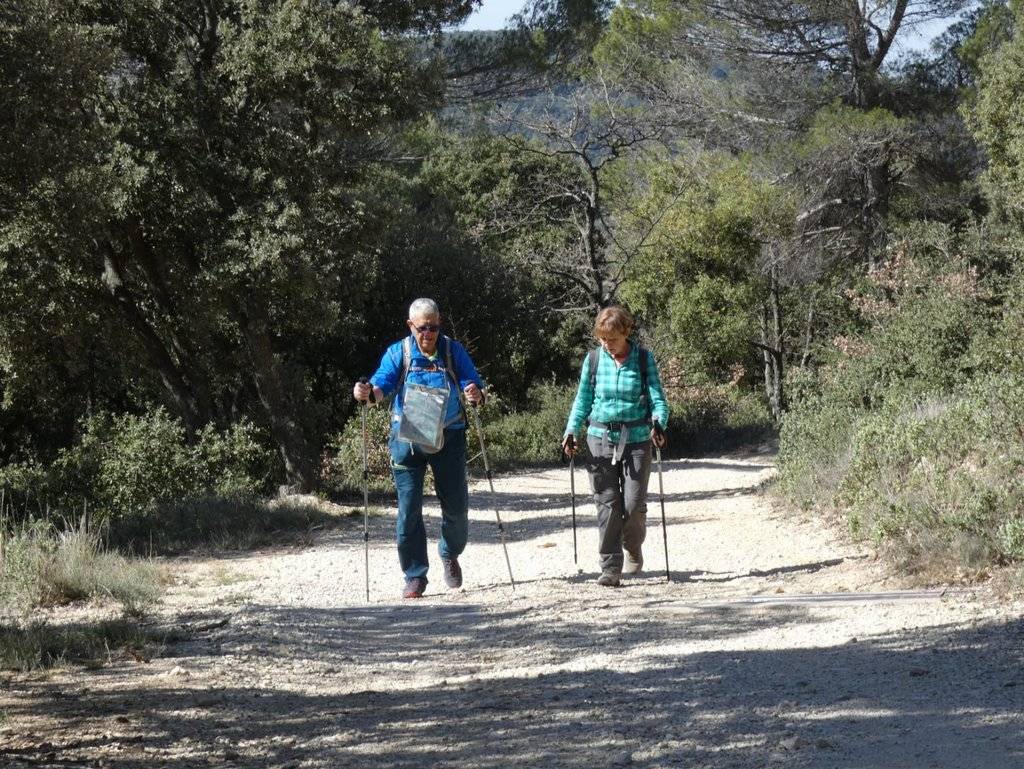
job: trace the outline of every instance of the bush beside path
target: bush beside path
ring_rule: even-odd
[[[573,564],[567,468],[525,472],[496,478],[496,500],[507,528],[517,590],[510,590],[488,484],[474,483],[470,548],[464,556],[465,589],[448,592],[435,565],[425,599],[401,602],[391,511],[371,517],[371,603],[365,603],[361,519],[319,534],[312,545],[171,561],[177,579],[150,627],[166,641],[159,654],[88,670],[71,667],[30,674],[0,674],[0,764],[7,766],[208,767],[466,768],[503,767],[815,767],[1000,769],[1023,764],[1024,630],[1019,603],[994,600],[985,590],[909,589],[862,547],[847,543],[819,522],[773,508],[761,488],[775,473],[770,454],[755,454],[664,462],[671,582],[666,582],[656,476],[652,478],[645,573],[615,590],[596,586],[596,529],[585,473],[576,475],[580,575]],[[429,509],[429,533],[436,543],[438,511]]]

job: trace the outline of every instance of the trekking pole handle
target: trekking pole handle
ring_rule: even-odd
[[[374,389],[372,385],[370,385],[370,389],[368,401],[370,403],[376,403],[377,401]],[[368,377],[362,375],[357,381],[361,384],[370,384]]]
[[[478,387],[479,401],[474,403],[470,400],[468,394],[464,388],[462,391],[462,395],[464,396],[466,403],[475,408],[479,408],[484,405],[486,398],[486,392],[483,387]]]
[[[652,422],[652,428],[656,437],[656,443],[659,449],[667,443],[665,430],[657,419]]]
[[[570,434],[564,438],[562,443],[559,447],[559,454],[563,465],[566,464],[573,459],[576,452],[576,441],[574,435]]]

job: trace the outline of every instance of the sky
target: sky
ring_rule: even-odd
[[[460,28],[466,30],[492,30],[504,28],[506,19],[519,11],[523,6],[525,0],[484,0],[478,8]],[[933,21],[922,27],[915,35],[906,37],[901,42],[901,50],[925,50],[932,39],[943,31],[954,19]]]
[[[485,0],[460,28],[467,30],[494,30],[503,28],[505,20],[519,11],[524,4],[523,0]]]

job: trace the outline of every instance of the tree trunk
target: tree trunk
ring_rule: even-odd
[[[209,422],[194,393],[162,340],[139,308],[135,299],[125,282],[124,266],[111,243],[105,240],[100,245],[103,257],[103,281],[121,312],[130,329],[135,333],[153,362],[174,402],[189,434],[193,435]]]
[[[887,159],[881,162],[871,164],[865,169],[864,180],[864,196],[860,214],[863,243],[862,241],[863,261],[872,269],[875,264],[875,256],[884,250],[886,241],[885,220],[887,216],[890,194],[889,164]]]
[[[909,0],[895,0],[887,29],[881,29],[874,26],[866,15],[864,6],[854,2],[848,5],[849,14],[845,20],[846,36],[852,70],[853,86],[853,103],[859,108],[866,111],[879,106],[881,94],[879,74],[888,53],[904,21]],[[869,42],[869,36],[873,36],[875,46],[873,50]]]
[[[804,336],[803,351],[800,363],[800,367],[806,367],[811,355],[811,348],[814,337],[814,323],[816,304],[818,293],[818,289],[814,288],[811,293],[805,326]]]
[[[776,269],[773,267],[771,274],[771,289],[770,294],[772,330],[775,341],[773,359],[774,376],[772,406],[773,415],[777,421],[781,421],[786,405],[783,382],[784,371],[783,364],[785,349],[785,345],[780,292]]]
[[[783,380],[784,343],[782,321],[782,311],[779,290],[774,267],[772,268],[770,289],[768,299],[762,306],[760,316],[761,343],[756,346],[761,350],[764,366],[764,382],[765,392],[773,418],[777,423],[781,421],[785,407]]]
[[[584,250],[593,284],[593,291],[591,299],[598,312],[612,303],[613,299],[606,287],[606,277],[602,261],[601,246],[597,223],[600,203],[600,182],[596,168],[589,163],[585,156],[581,156],[580,162],[587,177],[590,188],[585,196],[586,202],[584,217],[585,224],[581,229]]]
[[[125,224],[126,235],[131,245],[132,254],[150,288],[153,298],[160,310],[168,320],[167,329],[171,351],[175,356],[179,370],[186,381],[197,403],[201,415],[206,422],[213,420],[213,407],[208,383],[197,363],[199,357],[188,340],[182,337],[174,328],[182,318],[159,266],[159,261],[143,231],[141,222],[133,216]]]
[[[289,395],[287,386],[281,370],[281,366],[274,352],[265,311],[257,301],[249,300],[239,312],[240,323],[252,365],[252,372],[259,399],[269,418],[272,437],[277,444],[284,463],[289,484],[305,494],[312,491],[318,486],[318,478],[315,469],[314,454],[296,416],[295,402]]]

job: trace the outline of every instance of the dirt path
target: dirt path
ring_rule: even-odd
[[[497,499],[512,540],[509,548],[519,589],[511,592],[486,486],[477,485],[464,590],[447,592],[437,572],[421,602],[398,601],[400,582],[388,515],[372,521],[371,604],[365,604],[361,521],[354,520],[306,548],[184,562],[160,621],[187,631],[150,662],[120,662],[95,670],[0,678],[0,766],[384,768],[637,767],[911,769],[1011,769],[1024,766],[1024,629],[1019,604],[999,604],[968,591],[902,591],[862,549],[841,543],[822,525],[774,512],[757,490],[773,471],[768,457],[666,461],[665,484],[672,583],[666,582],[657,496],[652,494],[645,574],[618,589],[598,588],[593,505],[579,496],[581,576],[575,575],[565,469],[499,478]],[[436,538],[437,511],[431,510],[430,534]],[[587,487],[581,470],[576,489]]]

